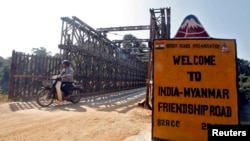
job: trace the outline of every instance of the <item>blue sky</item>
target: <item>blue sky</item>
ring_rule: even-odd
[[[150,18],[149,9],[152,8],[156,8],[171,7],[171,38],[175,35],[181,23],[186,16],[192,14],[197,17],[207,31],[210,36],[215,38],[232,39],[236,39],[237,45],[237,57],[243,59],[250,60],[249,50],[250,41],[249,37],[250,33],[250,8],[249,10],[250,0],[0,0],[0,15],[1,19],[0,26],[0,32],[1,47],[0,56],[5,57],[10,57],[13,50],[30,53],[32,48],[45,47],[54,54],[59,52],[58,45],[60,43],[61,27],[62,22],[60,18],[66,16],[70,17],[75,16],[79,18],[94,28],[123,26],[140,25],[149,25]],[[138,37],[137,38],[149,38],[149,31],[146,32],[130,32]],[[125,33],[121,32],[115,32],[120,35],[109,34],[109,39],[121,39]]]

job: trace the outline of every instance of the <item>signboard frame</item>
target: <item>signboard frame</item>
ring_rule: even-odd
[[[153,52],[152,54],[153,60],[152,65],[153,63],[153,77],[153,84],[152,103],[153,107],[152,112],[152,140],[163,141],[174,140],[176,139],[166,138],[161,136],[155,135],[155,132],[159,131],[161,129],[157,129],[156,122],[155,123],[158,112],[160,111],[155,109],[160,108],[155,106],[158,101],[156,101],[157,97],[159,99],[157,96],[160,92],[156,92],[159,86],[159,85],[155,83],[156,75],[158,79],[160,77],[154,73],[158,71],[156,71],[155,69],[156,65],[161,66],[156,63],[158,60],[154,59],[156,58],[158,59],[155,54],[157,49],[157,51],[160,51],[165,52],[166,50],[177,47],[180,50],[184,50],[187,48],[189,48],[192,52],[192,48],[194,48],[194,43],[195,45],[197,41],[197,47],[200,51],[201,48],[206,48],[206,47],[205,45],[202,47],[198,45],[200,43],[203,41],[206,42],[203,44],[208,44],[211,42],[211,48],[216,48],[226,52],[228,51],[226,47],[225,51],[222,45],[220,43],[218,47],[218,43],[225,42],[229,42],[231,43],[229,49],[230,52],[233,48],[233,57],[230,58],[234,61],[232,65],[234,66],[234,76],[231,76],[234,81],[235,79],[235,82],[231,82],[235,89],[233,91],[237,93],[232,98],[236,98],[233,104],[230,103],[230,107],[231,105],[235,105],[238,107],[231,107],[234,115],[233,118],[237,118],[231,120],[237,120],[230,124],[240,124],[239,102],[238,94],[239,94],[238,74],[237,57],[237,51],[236,40],[234,39],[154,39],[153,44],[153,49],[152,47]],[[191,57],[184,56],[183,54],[189,55],[188,52],[183,51],[186,53],[179,53],[180,57],[181,55],[185,57],[185,62],[183,62],[185,67],[190,65],[192,68],[192,66],[194,62],[190,62],[191,58]],[[211,57],[210,58],[207,62],[209,66],[209,62],[211,63],[210,65],[215,65],[217,59],[215,54],[214,56],[210,54],[207,58]],[[191,81],[191,76],[196,74],[191,74],[192,72],[186,74],[187,76],[190,80],[188,81]],[[180,41],[183,45],[183,48],[180,48],[180,44],[176,42]],[[166,46],[166,42],[170,42],[168,49]],[[169,56],[171,57],[166,57],[166,59],[172,59],[173,61],[173,56]],[[165,114],[168,116],[173,117],[173,115],[169,114]],[[170,91],[174,91],[175,87],[174,85],[172,90]],[[192,81],[196,81],[194,76]],[[177,124],[182,124],[176,122],[175,124],[177,127]],[[194,133],[194,135],[190,135],[190,136],[194,136],[198,133]],[[219,122],[215,124],[224,124]],[[193,44],[189,44],[189,47],[188,47],[188,43],[193,43]],[[196,64],[196,68],[200,65]],[[199,54],[197,54],[197,59],[199,56]],[[202,74],[197,73],[198,76]],[[187,42],[186,44],[187,46],[185,46],[185,42]],[[162,77],[161,77],[161,79],[166,79]],[[210,115],[211,113],[211,109],[209,109],[210,111]],[[205,115],[205,112],[201,114]],[[213,47],[213,42],[215,42]],[[209,48],[209,44],[207,47],[207,48]],[[194,57],[195,55],[191,53]],[[197,78],[197,82],[198,80],[200,78]],[[225,96],[227,95],[225,91]],[[162,68],[163,70],[166,68]],[[203,131],[206,132],[207,134],[207,131]],[[208,112],[208,110],[205,111]],[[171,46],[172,43],[172,48]],[[202,63],[201,66],[202,68]],[[198,72],[200,71],[195,71]],[[162,86],[164,85],[163,83]],[[236,111],[236,116],[235,114]],[[184,117],[186,116],[181,116]]]

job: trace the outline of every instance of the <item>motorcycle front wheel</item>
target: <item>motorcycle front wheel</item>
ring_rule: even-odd
[[[46,107],[52,104],[54,99],[53,95],[51,91],[52,90],[47,89],[43,89],[38,93],[37,98],[37,100],[36,98],[38,104],[43,107]]]

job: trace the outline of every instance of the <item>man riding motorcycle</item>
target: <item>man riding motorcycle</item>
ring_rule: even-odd
[[[58,78],[61,78],[62,85],[61,86],[61,90],[62,90],[64,94],[64,98],[67,99],[69,99],[71,95],[73,86],[73,81],[74,71],[71,66],[71,64],[69,60],[63,60],[62,62],[62,66],[63,68],[61,72],[58,76]]]

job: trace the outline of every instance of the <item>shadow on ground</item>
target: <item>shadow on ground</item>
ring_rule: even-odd
[[[81,107],[80,103],[73,104],[69,102],[55,102],[51,105],[47,107],[42,107],[39,105],[34,101],[30,101],[28,102],[18,102],[10,103],[9,106],[12,112],[14,112],[22,110],[36,109],[41,110],[53,112],[54,111],[62,111],[85,112],[87,111],[86,108]]]
[[[125,93],[117,94],[106,96],[102,96],[86,98],[82,98],[82,99],[79,103],[73,104],[70,102],[64,101],[60,102],[58,101],[54,101],[50,106],[46,107],[42,107],[35,102],[37,101],[34,100],[26,102],[13,102],[9,104],[9,106],[12,112],[14,112],[22,110],[35,109],[53,112],[54,111],[66,111],[81,112],[85,112],[87,111],[87,107],[98,111],[111,112],[113,111],[121,113],[126,113],[136,107],[137,107],[140,102],[145,99],[146,93],[145,89],[138,89],[136,90],[132,90]]]

